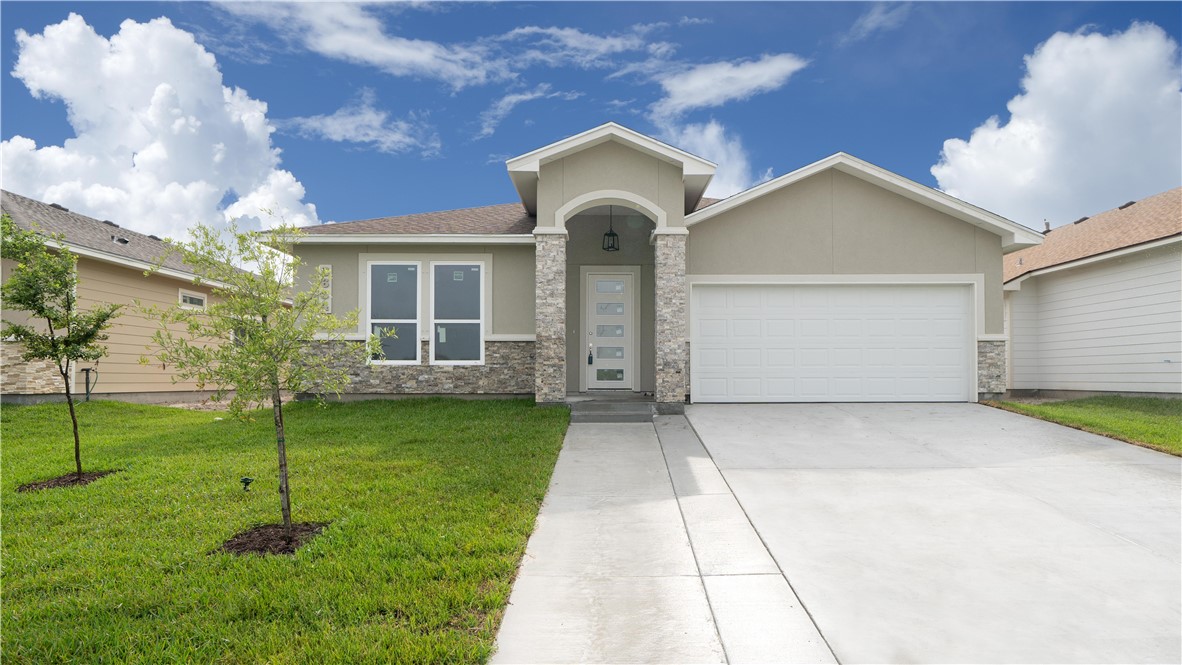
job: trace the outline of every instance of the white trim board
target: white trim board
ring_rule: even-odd
[[[535,245],[534,234],[530,234],[320,234],[303,236],[294,244],[301,245],[332,244],[360,244],[364,245],[383,244],[396,245],[405,244],[409,245],[422,244],[457,245]]]

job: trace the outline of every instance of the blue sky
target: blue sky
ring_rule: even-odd
[[[3,187],[142,230],[179,236],[191,222],[245,216],[267,225],[261,206],[298,223],[339,221],[514,201],[503,160],[613,119],[721,164],[711,195],[726,195],[842,150],[1031,226],[1056,225],[1182,184],[1182,98],[1179,94],[1179,3],[460,3],[397,5],[4,2],[1,6]]]

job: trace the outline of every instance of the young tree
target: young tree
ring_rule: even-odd
[[[71,388],[71,380],[75,363],[79,361],[95,361],[106,355],[106,348],[100,344],[109,337],[103,332],[110,326],[121,306],[101,303],[88,312],[79,310],[76,291],[78,282],[76,257],[65,248],[60,236],[46,236],[19,228],[7,214],[0,216],[1,233],[0,256],[16,262],[9,278],[0,289],[0,295],[6,307],[28,312],[32,321],[22,324],[3,321],[3,334],[24,346],[22,357],[25,361],[44,360],[53,362],[63,381],[66,399],[73,426],[75,469],[78,482],[83,479],[78,421]],[[46,245],[46,241],[55,241],[61,248],[54,250]]]
[[[199,389],[213,388],[216,402],[230,394],[229,411],[239,418],[252,406],[271,403],[277,446],[281,507],[285,534],[290,542],[292,531],[285,430],[283,416],[283,392],[339,393],[348,383],[347,366],[364,361],[374,350],[377,342],[345,342],[345,332],[356,328],[357,312],[339,317],[325,311],[327,273],[317,270],[304,288],[295,289],[294,280],[301,261],[271,248],[259,234],[242,231],[232,224],[224,233],[200,224],[192,230],[192,240],[185,242],[167,241],[196,275],[195,283],[210,286],[212,296],[201,311],[178,305],[167,309],[148,307],[142,310],[161,325],[152,338],[158,347],[155,359],[175,368],[174,380],[194,380]],[[286,227],[273,230],[270,239],[291,239],[301,234],[296,228]]]

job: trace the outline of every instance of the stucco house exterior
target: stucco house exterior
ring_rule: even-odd
[[[1182,392],[1182,188],[1177,188],[1047,231],[1043,244],[1005,256],[1005,309],[1011,345],[1007,384],[1014,391],[1048,391],[1121,392],[1178,395]]]
[[[395,326],[399,338],[385,341],[385,359],[350,368],[353,393],[533,394],[539,403],[561,403],[571,394],[613,390],[652,395],[659,410],[676,411],[689,399],[696,402],[971,401],[1006,390],[1001,264],[1005,254],[1041,243],[1042,234],[841,152],[718,202],[704,197],[715,164],[611,122],[506,161],[519,203],[316,226],[290,247],[308,267],[331,267],[331,309],[361,311],[353,343],[380,326]]]
[[[143,273],[168,252],[161,239],[79,214],[60,206],[5,191],[0,194],[0,206],[20,228],[64,236],[64,248],[78,256],[78,303],[85,310],[97,303],[113,303],[126,305],[108,331],[108,355],[96,363],[80,363],[75,366],[72,389],[75,394],[85,394],[88,368],[94,397],[144,401],[165,401],[189,399],[208,392],[196,392],[196,385],[190,382],[173,383],[173,371],[157,363],[142,365],[139,358],[147,354],[156,324],[137,314],[131,306],[136,299],[145,305],[204,307],[210,297],[209,287],[195,285],[193,272],[175,256],[169,257],[158,272],[146,277]],[[19,345],[5,339],[0,345],[0,400],[14,403],[33,402],[64,393],[61,377],[51,363],[23,362]],[[25,322],[25,313],[3,308],[3,320]],[[6,281],[12,266],[3,260],[2,277]]]

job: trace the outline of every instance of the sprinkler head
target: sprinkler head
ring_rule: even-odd
[[[243,491],[249,491],[249,486],[253,481],[254,479],[250,477],[242,477],[240,480],[243,486]]]

